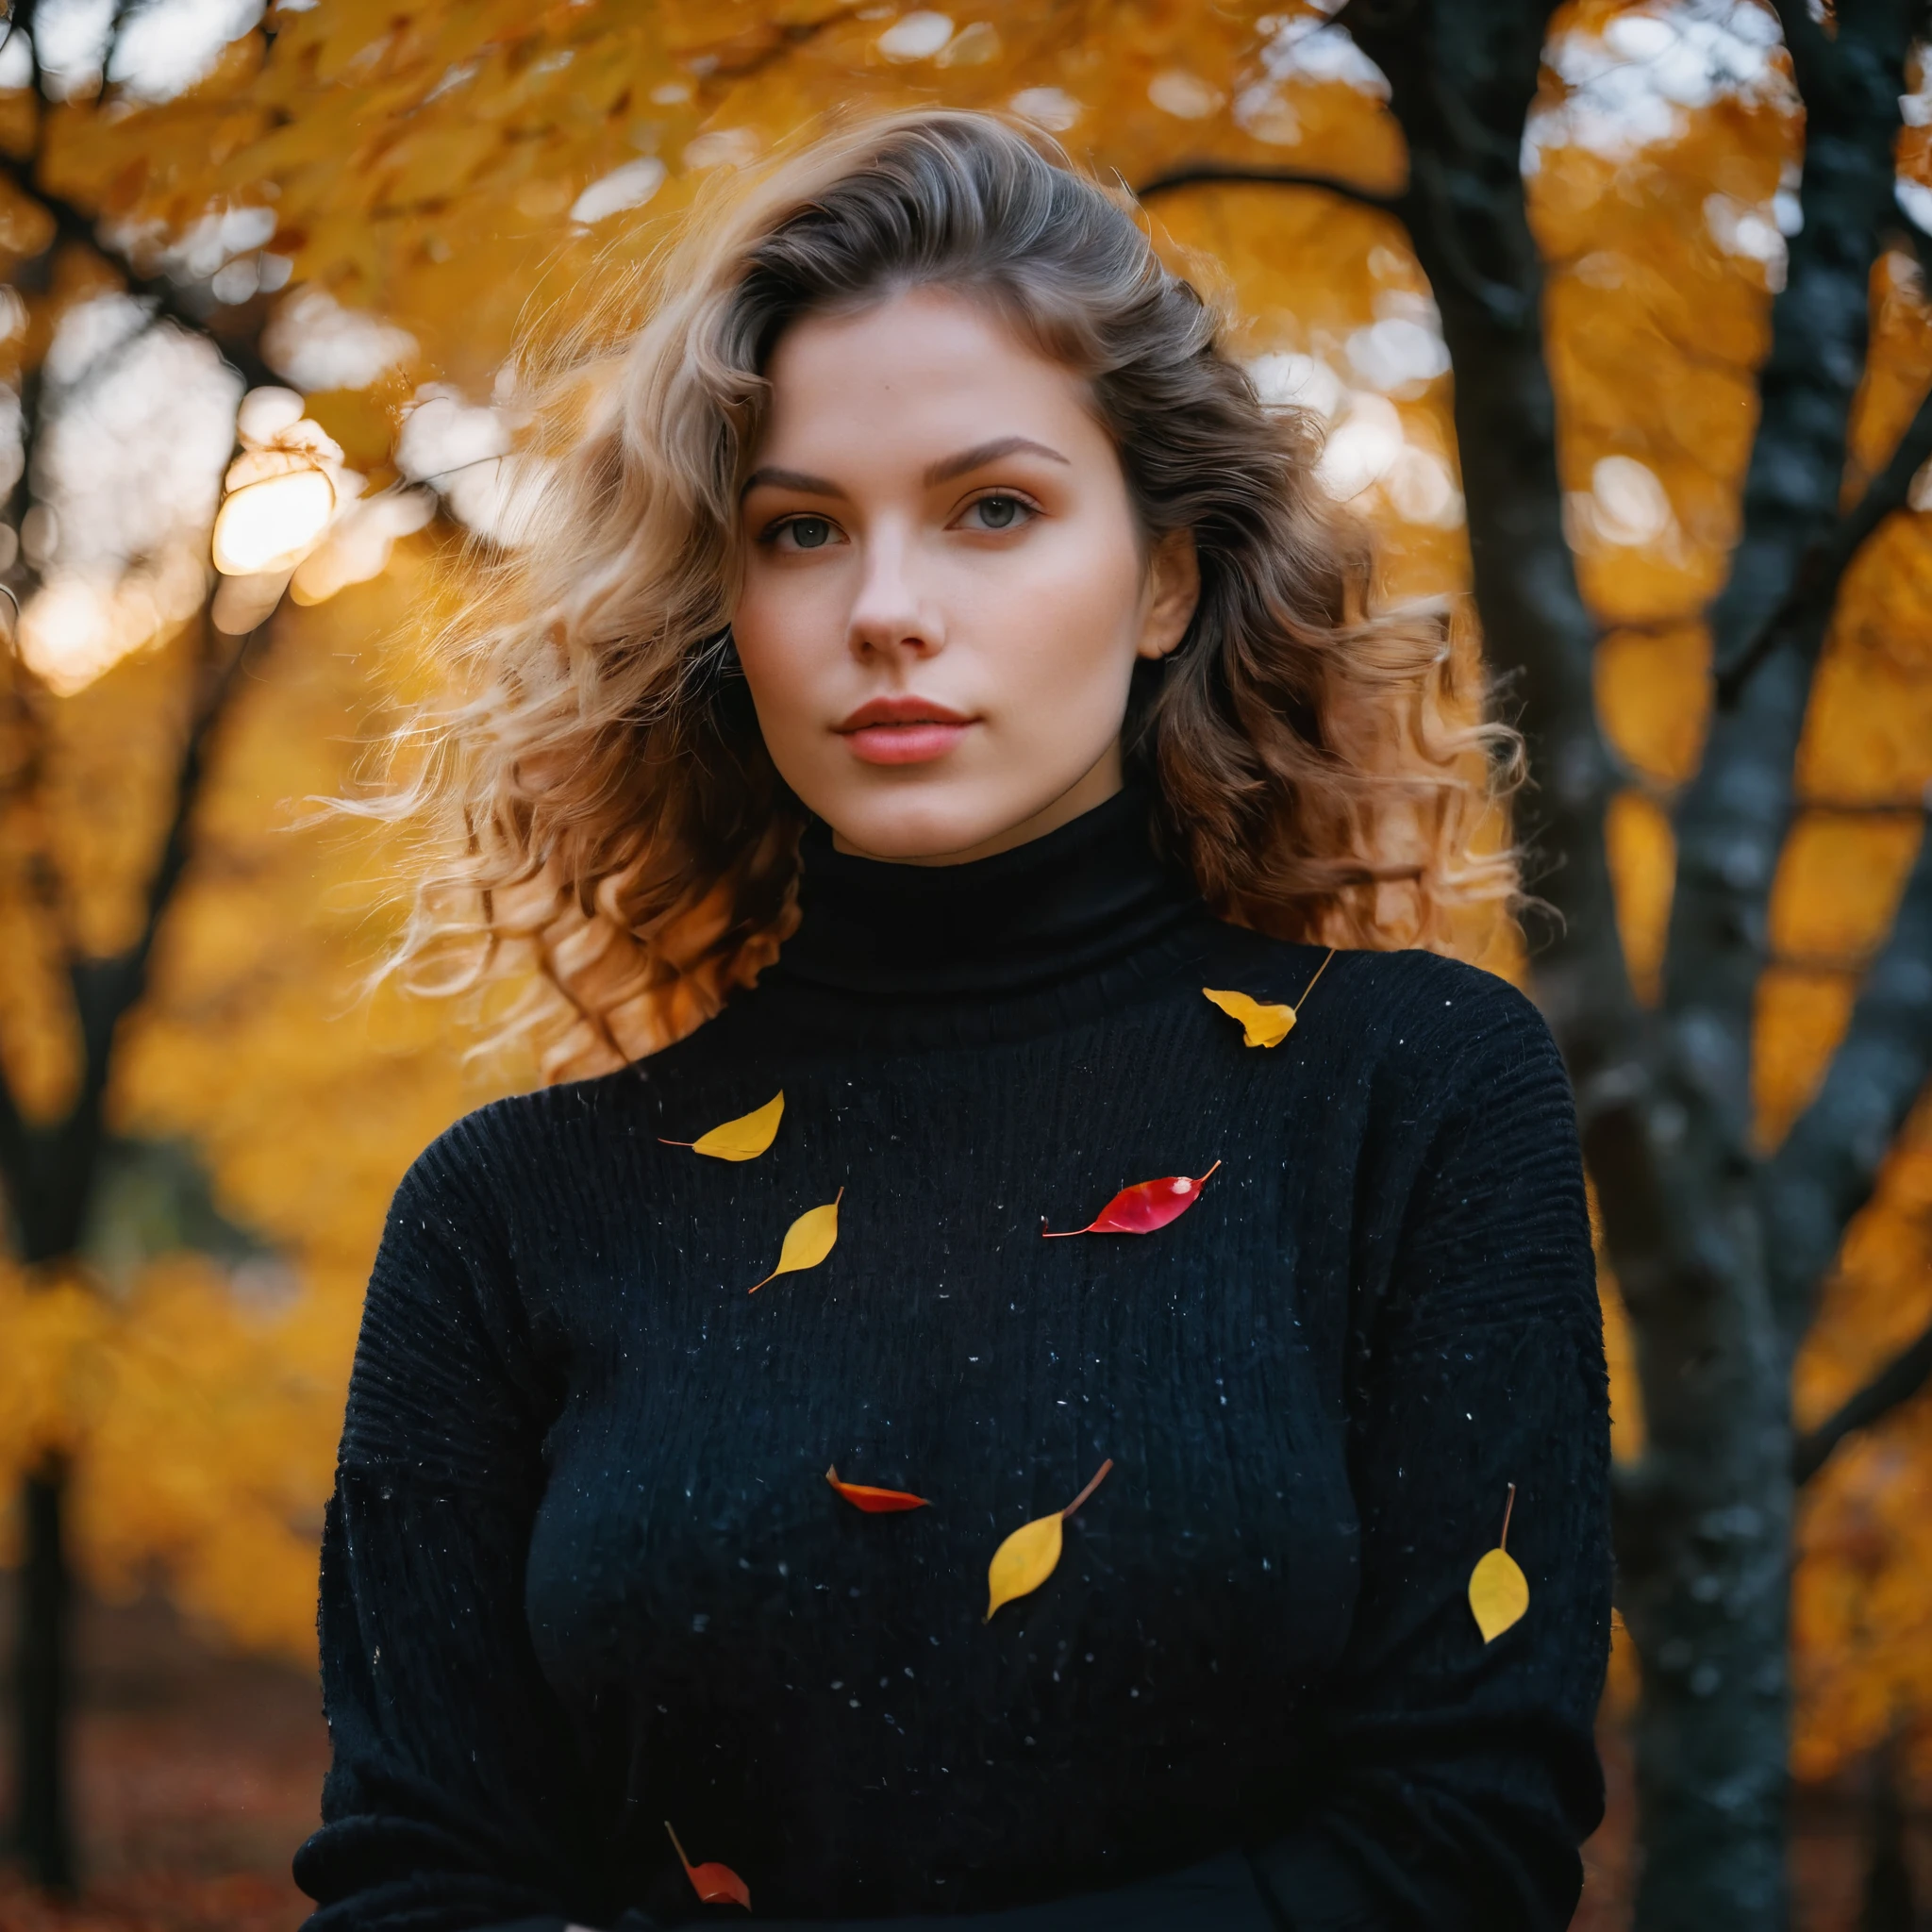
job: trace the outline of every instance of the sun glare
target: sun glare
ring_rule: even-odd
[[[326,529],[335,510],[334,487],[319,469],[300,469],[238,490],[225,500],[214,525],[213,562],[225,575],[244,575],[292,568]]]

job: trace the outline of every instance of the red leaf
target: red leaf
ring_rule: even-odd
[[[1130,1186],[1116,1195],[1088,1227],[1050,1234],[1042,1222],[1042,1235],[1047,1238],[1064,1238],[1075,1234],[1101,1233],[1145,1234],[1166,1225],[1196,1203],[1203,1184],[1221,1164],[1218,1159],[1203,1175],[1195,1179],[1184,1175],[1163,1177]]]
[[[835,1468],[829,1466],[824,1477],[839,1494],[858,1508],[869,1513],[897,1512],[928,1506],[928,1500],[903,1491],[844,1482],[837,1478]]]
[[[665,1827],[687,1876],[703,1904],[737,1904],[749,1911],[751,1903],[748,1888],[732,1869],[721,1862],[708,1862],[693,1866],[687,1857],[673,1827],[665,1820]]]

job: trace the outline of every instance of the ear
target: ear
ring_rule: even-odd
[[[1135,655],[1149,661],[1163,658],[1178,646],[1193,617],[1200,596],[1200,569],[1192,530],[1183,528],[1169,533],[1157,543],[1149,562],[1142,606],[1141,633]]]

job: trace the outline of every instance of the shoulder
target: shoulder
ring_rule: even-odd
[[[1523,991],[1503,977],[1465,962],[1423,951],[1409,950],[1391,953],[1357,953],[1338,957],[1337,967],[1349,962],[1341,980],[1359,1022],[1397,1059],[1426,1059],[1440,1068],[1448,1085],[1491,1076],[1513,1063],[1561,1064],[1555,1042],[1541,1012]]]
[[[416,1157],[397,1190],[396,1205],[500,1207],[508,1192],[520,1193],[541,1189],[547,1176],[579,1168],[588,1144],[616,1133],[642,1131],[648,1115],[645,1069],[632,1066],[592,1078],[510,1094],[487,1103],[451,1124]]]

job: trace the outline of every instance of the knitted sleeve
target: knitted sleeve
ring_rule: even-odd
[[[319,1903],[306,1932],[453,1932],[486,1926],[559,1932],[570,1918],[602,1923],[584,1890],[594,1862],[582,1838],[589,1808],[565,1719],[541,1676],[525,1616],[524,1569],[540,1484],[545,1398],[478,1169],[476,1125],[455,1128],[419,1160],[397,1191],[369,1287],[322,1555],[320,1641],[324,1696],[334,1753],[323,1797],[323,1826],[296,1854],[296,1881]]]
[[[1291,1932],[1554,1932],[1569,1924],[1581,1889],[1578,1847],[1603,1812],[1592,1724],[1607,1654],[1610,1586],[1607,1374],[1574,1109],[1563,1068],[1541,1016],[1498,982],[1457,1003],[1457,1048],[1434,1103],[1425,1104],[1407,1216],[1386,1274],[1358,1320],[1350,1472],[1362,1534],[1361,1586],[1351,1639],[1327,1703],[1324,1757],[1327,1795],[1304,1826],[1257,1857]],[[1473,1566],[1497,1541],[1511,1484],[1516,1490],[1507,1548],[1529,1581],[1529,1610],[1515,1626],[1485,1644],[1466,1595]]]

